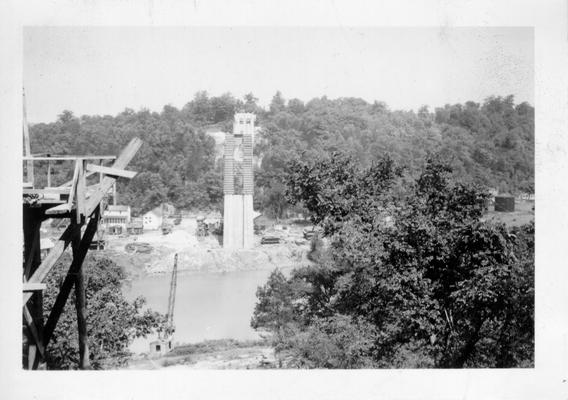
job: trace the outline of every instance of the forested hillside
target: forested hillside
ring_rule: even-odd
[[[360,99],[346,98],[331,100],[326,98],[314,99],[305,104],[298,100],[290,100],[286,105],[278,93],[273,100],[268,113],[264,116],[263,127],[264,142],[257,145],[257,153],[263,155],[261,171],[257,174],[257,186],[264,191],[264,206],[270,208],[277,204],[274,199],[283,199],[284,188],[283,181],[289,162],[300,156],[305,159],[314,159],[321,155],[336,151],[353,155],[363,166],[367,166],[387,154],[406,169],[410,176],[416,176],[429,153],[438,153],[451,163],[456,178],[494,188],[504,192],[534,192],[534,108],[526,103],[516,105],[512,96],[488,98],[483,104],[468,102],[464,104],[448,105],[431,112],[425,106],[416,113],[412,111],[390,111],[385,104],[377,102],[370,104]]]
[[[424,107],[417,112],[389,110],[386,104],[378,102],[371,103],[355,98],[328,99],[324,96],[305,103],[297,99],[286,101],[278,91],[267,110],[261,109],[252,93],[240,100],[229,94],[211,98],[204,92],[199,92],[181,109],[166,105],[160,113],[146,110],[135,111],[128,109],[115,116],[76,116],[70,111],[63,111],[56,122],[32,125],[31,129],[32,153],[69,154],[116,154],[135,135],[146,142],[131,164],[131,168],[140,172],[132,181],[121,181],[119,187],[120,202],[130,204],[135,212],[145,212],[165,200],[181,208],[216,208],[222,201],[222,165],[215,165],[214,140],[204,132],[213,126],[226,130],[230,129],[234,112],[240,110],[256,112],[261,130],[254,152],[262,161],[256,173],[256,207],[276,216],[282,216],[289,206],[284,196],[285,188],[284,182],[290,160],[312,158],[334,151],[350,154],[365,167],[387,154],[406,169],[408,176],[415,175],[429,153],[439,153],[451,161],[455,176],[461,180],[474,182],[506,192],[534,192],[534,108],[527,103],[515,104],[513,97],[492,97],[480,104],[472,102],[445,106],[431,111]],[[59,176],[55,173],[52,184],[60,183],[71,177]],[[45,183],[45,164],[36,176]]]

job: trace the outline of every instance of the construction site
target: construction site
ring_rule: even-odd
[[[83,263],[89,251],[113,260],[127,272],[128,293],[150,297],[149,306],[166,314],[167,323],[165,331],[155,332],[142,341],[142,348],[134,352],[146,357],[162,356],[173,350],[176,344],[240,336],[244,339],[259,338],[248,325],[248,319],[254,305],[254,289],[265,280],[268,272],[275,268],[286,269],[308,263],[307,255],[314,228],[307,228],[304,221],[273,221],[253,211],[253,176],[252,153],[255,115],[236,113],[233,132],[225,133],[224,149],[224,213],[194,214],[163,204],[137,218],[132,216],[130,206],[117,204],[116,179],[131,179],[139,172],[126,169],[143,143],[136,137],[117,155],[73,155],[31,154],[29,132],[24,122],[24,142],[25,146],[23,196],[24,259],[23,266],[23,366],[27,369],[45,369],[46,350],[71,291],[74,287],[79,345],[79,369],[90,369],[89,359]],[[255,270],[266,271],[249,279],[245,301],[235,314],[235,310],[210,309],[185,318],[183,309],[174,314],[178,274],[223,274]],[[67,250],[73,257],[65,279],[59,290],[56,301],[46,319],[42,297],[50,271]],[[238,328],[232,332],[220,327],[216,333],[208,332],[216,322],[224,318],[223,313],[239,315]],[[51,173],[56,168],[72,168],[73,179],[58,186],[51,186]],[[47,163],[46,185],[38,187],[33,167],[39,163]],[[148,276],[163,276],[155,289],[145,289],[136,283]],[[214,317],[212,321],[202,322],[206,327],[199,327],[199,313]],[[178,334],[174,343],[175,325],[186,326]],[[198,288],[186,287],[181,290],[198,291]]]

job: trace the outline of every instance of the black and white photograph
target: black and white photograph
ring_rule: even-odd
[[[565,285],[560,252],[565,252],[551,224],[566,226],[560,191],[556,194],[549,185],[563,180],[565,149],[549,137],[563,134],[564,121],[548,129],[546,113],[566,116],[567,98],[553,99],[539,68],[553,57],[538,46],[557,33],[564,52],[554,65],[562,68],[567,53],[567,4],[551,1],[549,6],[565,13],[564,26],[539,32],[535,23],[506,23],[370,24],[231,24],[222,16],[216,24],[115,23],[88,23],[34,19],[19,27],[19,79],[10,86],[16,95],[18,132],[7,132],[11,150],[14,215],[3,234],[12,237],[11,283],[20,293],[9,304],[14,358],[5,363],[19,380],[105,376],[129,376],[142,385],[174,377],[216,376],[199,385],[214,385],[237,369],[246,382],[289,374],[284,386],[325,381],[332,370],[357,380],[388,379],[387,372],[395,373],[401,390],[417,376],[448,399],[453,377],[464,383],[490,375],[491,387],[527,385],[539,373],[555,381],[543,398],[566,385],[568,334],[562,301],[557,291]],[[454,390],[462,398],[511,398],[511,391],[466,386]],[[152,397],[175,393],[184,386],[177,380],[162,393],[153,385]],[[141,21],[159,14],[159,4],[144,5]],[[102,392],[73,391],[73,398],[109,397]],[[253,397],[237,391],[244,398],[270,398],[270,390],[261,385]],[[525,1],[519,21],[539,5]],[[188,2],[185,6],[197,13],[201,4]],[[96,2],[81,7],[97,10]],[[557,357],[549,368],[546,357]],[[255,7],[247,3],[242,14]]]

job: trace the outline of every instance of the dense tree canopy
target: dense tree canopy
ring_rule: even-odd
[[[331,243],[315,265],[295,270],[288,279],[276,271],[257,293],[258,300],[251,326],[271,331],[282,361],[289,366],[334,367],[340,368],[369,366],[386,367],[507,367],[532,365],[534,340],[534,229],[532,225],[513,230],[501,225],[482,221],[488,195],[476,186],[453,180],[451,166],[430,157],[419,176],[402,192],[396,190],[396,181],[402,179],[402,172],[388,156],[364,169],[351,157],[336,154],[322,159],[294,162],[287,180],[290,202],[302,202],[311,214],[313,222],[322,225]]]
[[[365,167],[379,160],[382,154],[389,154],[392,159],[417,174],[429,153],[436,151],[452,159],[453,175],[461,180],[474,182],[506,192],[534,192],[534,108],[527,103],[515,104],[513,97],[490,97],[481,104],[472,102],[445,106],[430,112],[426,106],[416,111],[390,111],[385,103],[378,102],[370,103],[358,98],[316,98],[305,103],[298,99],[286,100],[281,92],[276,92],[266,112],[258,104],[258,99],[250,92],[240,100],[228,93],[213,97],[202,91],[179,110],[167,104],[160,113],[145,110],[135,111],[128,109],[115,116],[76,116],[70,111],[63,111],[56,122],[31,126],[32,152],[37,153],[64,154],[116,154],[134,136],[140,137],[146,142],[130,166],[141,173],[131,181],[120,181],[119,193],[123,202],[129,203],[136,212],[146,211],[166,200],[181,208],[217,208],[222,198],[222,165],[215,163],[215,142],[205,131],[214,127],[227,131],[231,129],[234,111],[256,112],[261,132],[256,139],[255,154],[260,162],[255,178],[255,206],[273,216],[282,217],[291,209],[284,196],[284,179],[291,161],[299,157],[310,159],[336,151],[351,154]],[[70,178],[71,171],[54,168],[53,183],[60,183]],[[38,184],[45,183],[45,173],[37,173]],[[46,164],[40,166],[40,172],[45,172]]]
[[[262,192],[279,192],[277,183],[281,183],[288,170],[288,162],[300,156],[307,159],[338,151],[351,154],[364,166],[370,165],[385,154],[416,175],[430,153],[437,152],[451,160],[452,170],[455,177],[463,181],[473,182],[505,192],[534,192],[534,108],[527,103],[515,104],[512,96],[487,98],[483,104],[468,102],[464,104],[447,105],[432,112],[425,106],[416,111],[391,111],[384,103],[376,102],[372,104],[358,98],[342,98],[331,100],[325,97],[313,99],[304,105],[300,100],[293,99],[285,103],[281,93],[277,92],[270,105],[270,111],[263,116],[263,141],[257,145],[257,153],[263,157],[257,184]]]

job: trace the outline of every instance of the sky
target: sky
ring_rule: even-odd
[[[370,102],[383,101],[392,109],[416,110],[424,104],[432,109],[448,103],[479,102],[492,95],[514,95],[517,103],[524,101],[534,104],[534,45],[533,30],[529,28],[440,28],[258,27],[25,27],[23,65],[28,123],[53,122],[63,110],[71,110],[76,115],[115,115],[126,108],[159,111],[167,104],[180,108],[193,98],[197,91],[205,90],[213,97],[229,92],[238,98],[251,91],[265,107],[278,89],[286,99],[297,98],[307,101],[315,97],[360,97]]]

